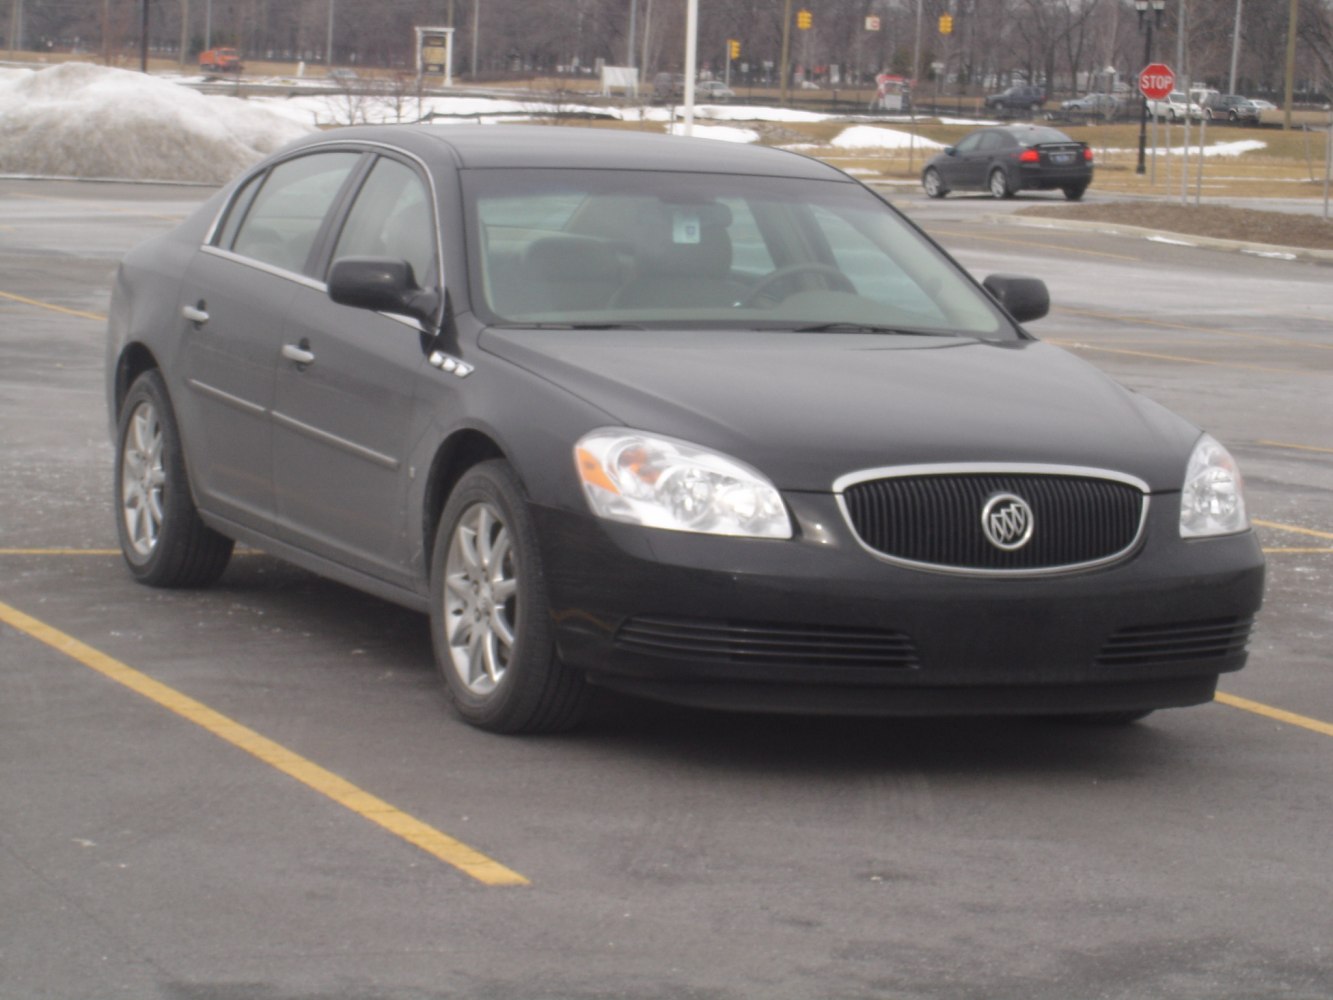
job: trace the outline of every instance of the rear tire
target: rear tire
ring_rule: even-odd
[[[436,664],[457,713],[470,724],[497,733],[555,732],[570,729],[584,717],[589,696],[583,675],[565,667],[557,658],[537,537],[520,480],[506,462],[494,459],[471,468],[457,484],[442,513],[432,555],[431,631]]]
[[[225,571],[235,542],[206,526],[200,518],[193,501],[180,437],[164,380],[158,370],[148,370],[135,379],[122,405],[118,427],[115,472],[115,495],[118,534],[123,555],[131,574],[142,584],[165,588],[205,587],[215,582]]]
[[[1072,201],[1079,201],[1083,196],[1086,190],[1086,185],[1071,185],[1062,189],[1067,200]]]
[[[988,180],[988,187],[992,196],[997,199],[1007,199],[1013,197],[1013,192],[1004,169],[996,168],[991,171]]]

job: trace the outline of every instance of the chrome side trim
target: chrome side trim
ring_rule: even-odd
[[[286,427],[320,442],[325,443],[390,470],[397,470],[401,464],[400,460],[365,447],[275,411],[272,415],[272,419]]]
[[[435,351],[428,357],[428,363],[444,372],[453,374],[460,378],[465,378],[473,372],[474,367],[458,358],[440,351]]]
[[[187,383],[192,389],[232,407],[252,415],[261,416],[269,412],[265,406],[249,401],[208,384],[193,378],[188,378]]]
[[[877,560],[896,566],[937,574],[991,579],[1052,577],[1082,572],[1116,563],[1130,556],[1142,545],[1151,503],[1151,493],[1148,484],[1137,477],[1116,471],[1089,467],[1014,463],[948,463],[944,464],[887,467],[850,473],[840,477],[833,483],[836,502],[852,537],[861,548]],[[1103,558],[1080,563],[1020,570],[991,570],[920,562],[885,554],[866,544],[855,528],[844,495],[845,489],[861,483],[882,479],[950,475],[1025,474],[1029,475],[1072,476],[1105,480],[1132,486],[1144,495],[1140,517],[1133,539],[1124,548]]]

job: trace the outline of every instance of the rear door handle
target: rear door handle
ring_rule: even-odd
[[[204,302],[200,302],[198,306],[191,306],[187,305],[182,308],[182,315],[188,320],[197,325],[202,325],[208,322],[210,318],[209,313],[203,309]]]
[[[315,360],[315,354],[302,346],[294,344],[285,344],[281,349],[281,353],[284,358],[294,362],[299,365],[307,365],[312,364]]]

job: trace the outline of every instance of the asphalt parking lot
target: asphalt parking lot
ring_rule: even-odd
[[[1032,329],[1201,425],[1231,447],[1247,476],[1250,509],[1269,559],[1267,598],[1246,670],[1223,678],[1218,702],[1112,730],[1024,720],[846,720],[749,717],[618,703],[588,728],[561,738],[506,739],[474,731],[451,717],[435,684],[425,619],[246,551],[211,591],[155,592],[132,583],[115,550],[109,437],[101,377],[104,318],[115,259],[132,244],[173,224],[210,192],[200,188],[0,180],[0,985],[0,997],[269,998],[889,998],[1055,1000],[1074,998],[1326,998],[1333,994],[1330,934],[1333,726],[1333,408],[1333,270],[1330,266],[1074,230],[1022,228],[990,217],[990,202],[903,197],[904,208],[975,273],[1027,272],[1047,279],[1056,306]]]

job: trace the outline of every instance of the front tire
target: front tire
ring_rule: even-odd
[[[131,386],[120,411],[117,439],[115,489],[118,534],[123,555],[132,575],[141,583],[162,588],[206,587],[223,575],[235,542],[204,525],[193,502],[181,440],[164,380],[156,369],[142,373]]]
[[[930,168],[924,172],[922,183],[926,194],[931,198],[937,199],[945,197],[949,190],[945,185],[937,170]]]
[[[574,727],[585,714],[588,698],[584,676],[565,667],[556,656],[538,541],[521,482],[506,462],[495,460],[475,466],[460,479],[442,513],[432,555],[431,631],[436,664],[455,709],[466,722],[489,731],[503,733],[556,732]]]
[[[1013,196],[1013,192],[1006,174],[1002,168],[994,168],[989,176],[988,187],[992,196],[997,199],[1006,199]]]

